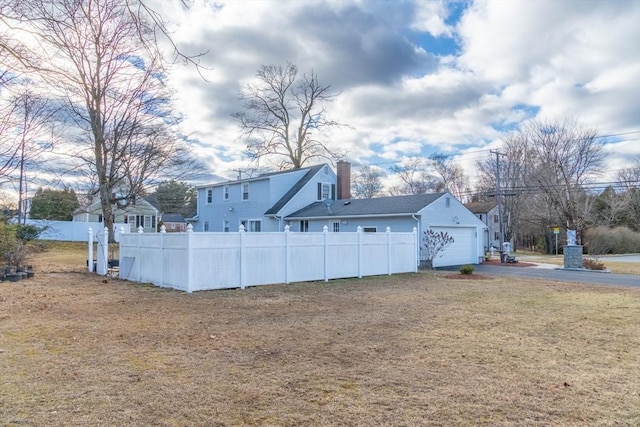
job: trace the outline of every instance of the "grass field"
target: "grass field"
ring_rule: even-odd
[[[433,272],[338,281],[257,287],[244,290],[213,291],[190,294],[84,274],[85,254],[81,245],[53,245],[32,260],[37,272],[35,279],[16,283],[0,282],[0,425],[57,426],[117,425],[198,426],[371,426],[375,425],[416,426],[520,425],[533,426],[640,426],[640,290],[500,278],[451,279]]]

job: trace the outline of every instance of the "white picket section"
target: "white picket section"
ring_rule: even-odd
[[[120,237],[120,278],[138,282],[149,282],[158,286],[174,288],[188,292],[295,282],[327,280],[343,278],[411,272],[417,272],[418,262],[418,238],[416,229],[413,233],[365,233],[361,232],[319,233],[268,232],[262,233],[232,232],[220,233],[194,232],[190,230],[185,233],[123,233]]]

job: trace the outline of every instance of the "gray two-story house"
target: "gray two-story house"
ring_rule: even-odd
[[[284,217],[303,208],[316,201],[334,200],[338,197],[337,176],[329,165],[322,164],[301,169],[263,174],[256,177],[199,186],[197,190],[198,194],[197,213],[194,230],[199,231],[221,232],[238,231],[242,225],[247,232],[266,232],[283,231],[285,226]],[[338,162],[338,169],[351,166],[345,162]]]
[[[434,261],[434,266],[440,266],[482,262],[484,258],[483,235],[487,232],[484,224],[448,192],[428,194],[362,199],[350,199],[350,163],[340,161],[335,173],[329,165],[323,164],[297,170],[264,174],[257,177],[198,186],[198,208],[193,231],[224,232],[238,231],[241,225],[246,232],[272,232],[283,231],[287,225],[290,232],[321,232],[326,228],[330,232],[386,232],[388,226],[394,232],[412,232],[415,228],[421,240],[426,229],[447,233],[456,240],[443,256]]]

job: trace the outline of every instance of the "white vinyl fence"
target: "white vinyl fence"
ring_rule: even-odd
[[[188,292],[272,284],[323,280],[411,272],[417,272],[418,262],[418,238],[416,229],[413,233],[377,233],[349,232],[329,233],[327,229],[320,233],[292,233],[286,228],[285,232],[264,233],[230,232],[223,233],[193,232],[191,228],[186,233],[150,233],[121,234],[119,245],[119,278],[139,282],[150,282],[158,286],[174,288]]]
[[[104,223],[91,222],[58,221],[52,220],[35,220],[29,219],[25,222],[30,225],[34,225],[45,230],[39,235],[38,240],[76,241],[81,242],[87,241],[88,230],[92,229],[95,233],[104,228]],[[114,223],[114,229],[116,232],[115,239],[118,240],[119,236],[119,230],[123,227],[129,227],[129,224]]]

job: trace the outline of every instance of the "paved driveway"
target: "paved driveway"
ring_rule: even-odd
[[[550,281],[572,282],[590,284],[617,286],[628,286],[640,288],[640,276],[634,275],[628,275],[591,271],[581,271],[550,268],[520,267],[509,265],[482,265],[474,265],[474,273],[485,275],[502,276],[507,276],[517,278],[531,278]],[[449,267],[441,267],[436,270],[453,271],[459,271],[461,266],[453,266]]]

